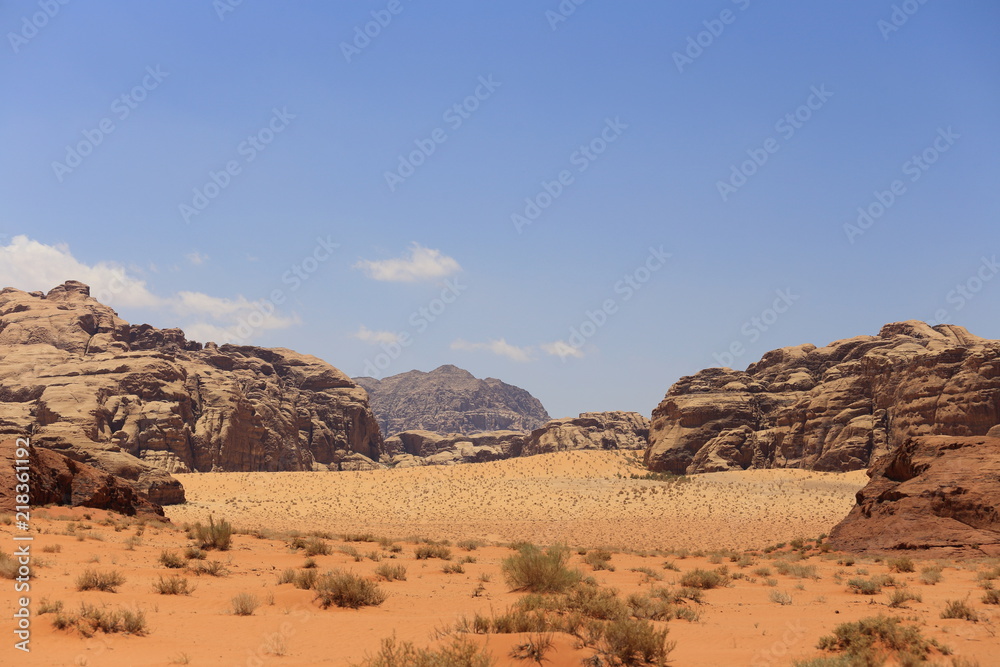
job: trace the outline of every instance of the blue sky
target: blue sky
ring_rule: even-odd
[[[128,321],[185,327],[191,338],[288,347],[320,356],[351,375],[386,375],[450,363],[527,388],[557,417],[590,410],[631,409],[648,414],[678,377],[718,364],[742,369],[772,348],[876,333],[883,323],[907,319],[957,323],[984,337],[999,338],[997,273],[1000,133],[1000,5],[990,1],[767,3],[750,0],[693,3],[527,2],[306,2],[66,3],[41,1],[0,3],[0,75],[6,99],[0,110],[0,282],[24,289],[47,289],[67,278],[85,280]]]

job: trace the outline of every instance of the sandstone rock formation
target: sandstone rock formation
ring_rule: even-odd
[[[909,439],[873,467],[869,484],[858,493],[858,503],[845,520],[832,531],[830,541],[834,548],[846,550],[877,550],[976,546],[992,556],[1000,555],[1000,437],[976,436],[924,436]]]
[[[613,411],[581,413],[578,418],[570,418],[551,420],[540,428],[533,431],[524,446],[522,455],[532,455],[560,451],[585,449],[628,450],[646,449],[650,423],[644,416],[634,412]]]
[[[540,426],[550,418],[541,403],[526,391],[493,378],[477,379],[469,372],[452,365],[444,365],[430,372],[411,371],[379,380],[368,377],[353,378],[357,383],[367,390],[370,403],[384,434],[388,435],[410,430],[422,430],[438,432],[467,434],[499,430],[530,430]]]
[[[128,482],[108,473],[70,459],[56,452],[30,446],[28,459],[30,496],[30,506],[35,507],[48,504],[79,506],[112,510],[127,515],[164,515],[160,505],[151,502],[141,494]],[[16,439],[7,439],[0,443],[0,511],[12,513],[19,504],[16,500],[18,481],[15,477],[15,454],[17,450]]]
[[[197,343],[186,340],[182,331],[130,325],[90,296],[88,286],[71,280],[45,294],[8,288],[0,291],[0,434],[20,436],[31,433],[33,442],[134,482],[153,501],[164,504],[183,501],[183,489],[168,472],[308,470],[356,468],[381,456],[382,438],[363,391],[341,372],[318,358],[283,349]]]
[[[420,465],[444,465],[489,461],[561,451],[589,449],[615,449],[630,450],[645,449],[650,422],[637,413],[629,412],[582,413],[578,418],[550,420],[541,427],[530,432],[508,431],[494,431],[470,435],[458,434],[443,434],[420,430],[405,431],[385,439],[386,454],[381,461],[392,467],[408,467]]]
[[[822,348],[807,344],[770,351],[744,371],[716,367],[679,380],[654,411],[645,461],[650,470],[680,473],[697,473],[750,468],[795,467],[829,471],[864,469],[877,459],[896,450],[910,438],[923,435],[982,436],[1000,422],[1000,341],[985,340],[953,324],[932,327],[922,322],[910,321],[885,325],[877,336],[861,336],[834,342]]]

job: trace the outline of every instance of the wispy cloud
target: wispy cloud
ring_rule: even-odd
[[[200,292],[182,291],[162,297],[150,291],[145,280],[121,264],[109,261],[87,264],[76,259],[66,244],[48,245],[18,234],[6,245],[0,245],[0,287],[11,286],[20,289],[46,291],[68,280],[78,280],[90,285],[92,297],[111,307],[144,308],[155,310],[172,319],[177,318],[189,338],[201,341],[230,342],[242,340],[236,328],[250,318],[261,321],[253,329],[262,330],[288,328],[301,322],[297,316],[286,316],[272,311],[262,318],[260,304],[241,295],[230,297],[218,297]],[[203,262],[206,257],[196,253]]]
[[[559,357],[561,359],[566,359],[567,357],[582,358],[584,355],[583,351],[578,348],[571,345],[567,342],[562,340],[558,340],[550,343],[544,343],[540,345],[541,350],[550,355]]]
[[[387,343],[389,344],[398,342],[400,338],[398,334],[388,331],[381,331],[371,330],[362,325],[357,332],[353,333],[353,337],[366,342],[375,343]]]
[[[440,250],[426,248],[415,242],[403,257],[380,260],[361,260],[352,266],[361,270],[370,278],[381,281],[402,282],[414,282],[445,277],[461,271],[461,265],[453,258],[442,254]]]
[[[496,355],[505,357],[518,362],[526,362],[531,360],[531,347],[520,347],[509,344],[502,338],[485,342],[469,342],[462,339],[458,339],[451,343],[450,347],[454,350],[475,351],[487,351]]]

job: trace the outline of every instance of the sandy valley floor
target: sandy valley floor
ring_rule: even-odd
[[[88,665],[344,665],[360,662],[392,634],[422,647],[440,645],[463,617],[500,615],[524,596],[505,584],[500,562],[515,553],[507,543],[517,540],[572,545],[570,565],[623,597],[680,587],[680,579],[693,570],[725,570],[724,585],[704,591],[701,601],[681,601],[686,617],[663,622],[676,646],[670,656],[673,665],[784,665],[823,655],[815,644],[841,623],[879,614],[898,616],[949,647],[955,655],[934,657],[943,666],[959,655],[966,665],[993,665],[1000,650],[1000,607],[981,603],[985,586],[1000,575],[1000,563],[974,560],[936,563],[916,558],[912,572],[891,572],[888,561],[837,554],[795,539],[825,534],[847,511],[864,474],[831,475],[794,471],[711,474],[685,483],[629,479],[642,472],[628,455],[588,452],[557,454],[489,464],[359,473],[215,474],[183,477],[191,503],[167,509],[173,525],[140,522],[99,511],[52,509],[35,511],[32,654],[15,656],[10,635],[0,651],[1,664]],[[290,531],[320,531],[324,553],[312,557],[316,573],[339,568],[376,582],[387,596],[381,605],[358,609],[320,608],[313,591],[280,581],[288,569],[300,577],[308,558]],[[72,619],[83,603],[95,609],[142,611],[146,626],[142,635],[57,629],[52,621]],[[203,559],[183,557],[191,543],[183,523],[206,520],[209,514],[228,519],[240,530],[228,551],[207,550]],[[572,636],[556,632],[544,665],[577,665],[594,653]],[[473,634],[503,666],[536,664],[510,657],[511,649],[527,640],[520,634]],[[78,578],[87,569],[124,576],[116,592],[78,591]],[[873,596],[851,592],[847,580],[892,575],[894,583]],[[967,600],[978,620],[941,619],[941,612],[951,600]],[[170,576],[185,579],[194,590],[187,596],[154,592],[154,584]],[[260,604],[249,617],[234,615],[231,599],[241,593],[252,594]],[[449,540],[447,558],[416,558],[429,539]],[[584,559],[601,545],[610,551],[609,569],[596,569]],[[401,564],[405,580],[380,581],[375,569]],[[905,589],[920,598],[889,608],[889,593]],[[0,597],[0,614],[10,620],[14,605],[12,592]],[[13,526],[1,523],[3,551],[11,552]],[[165,567],[163,553],[177,557],[177,567]],[[792,543],[779,549],[761,550],[778,542]],[[36,615],[44,598],[49,613]],[[937,578],[923,571],[942,566]]]

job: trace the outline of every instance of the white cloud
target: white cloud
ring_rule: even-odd
[[[528,362],[531,358],[531,347],[519,347],[509,344],[502,338],[482,343],[476,343],[458,339],[451,343],[450,347],[454,350],[476,351],[481,350],[485,350],[497,355],[506,357],[514,361],[521,362]]]
[[[400,338],[398,334],[387,331],[373,331],[362,325],[357,332],[353,334],[353,337],[366,342],[375,343],[385,343],[390,344],[398,342]]]
[[[185,255],[186,259],[192,264],[197,266],[202,264],[206,262],[209,258],[208,256],[203,254],[198,251],[193,251]]]
[[[122,265],[112,262],[99,262],[93,265],[85,264],[75,259],[66,244],[48,245],[30,239],[23,234],[12,238],[8,245],[0,247],[0,286],[12,286],[29,291],[38,290],[46,291],[68,280],[78,280],[91,286],[91,294],[109,306],[142,307],[155,308],[163,305],[163,300],[153,294],[147,289],[145,281],[130,275]]]
[[[7,245],[0,245],[0,287],[10,286],[29,291],[46,291],[68,280],[78,280],[90,286],[92,296],[104,304],[116,309],[120,307],[154,309],[183,321],[176,323],[168,320],[163,326],[181,326],[191,340],[223,342],[248,342],[239,335],[249,329],[245,326],[240,330],[241,323],[249,322],[251,332],[287,328],[300,322],[299,317],[282,315],[275,311],[273,305],[248,300],[242,294],[232,298],[217,297],[199,292],[183,291],[167,296],[154,295],[146,286],[146,282],[118,263],[104,261],[89,265],[76,259],[65,244],[47,245],[20,235],[13,237]]]
[[[579,348],[573,346],[563,340],[559,340],[549,343],[544,343],[539,346],[546,353],[564,359],[568,357],[581,358],[585,355]]]
[[[461,271],[461,267],[456,260],[443,254],[438,250],[426,248],[414,242],[405,257],[382,260],[360,260],[352,268],[361,269],[370,278],[381,281],[412,282],[441,278]]]

